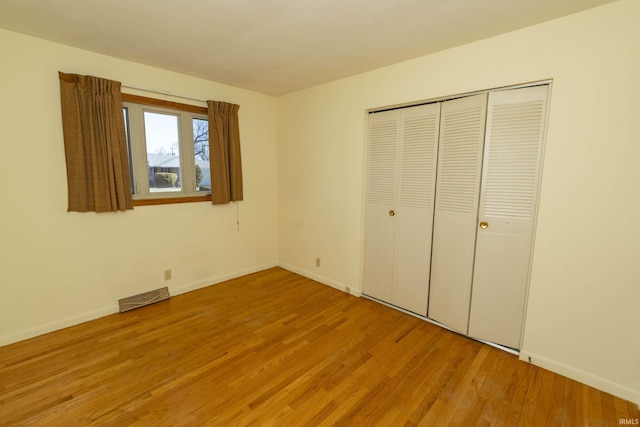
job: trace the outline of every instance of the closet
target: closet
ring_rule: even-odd
[[[365,295],[429,318],[463,334],[517,349],[520,345],[533,241],[549,85],[492,91],[424,105],[370,114],[367,159],[367,177],[363,289]]]

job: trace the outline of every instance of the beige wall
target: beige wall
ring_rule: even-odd
[[[205,286],[223,279],[277,264],[276,149],[276,98],[270,97],[9,32],[0,29],[0,182],[2,186],[0,217],[0,345],[117,311],[117,299],[168,285],[172,294]],[[130,212],[113,214],[67,213],[66,174],[60,115],[59,85],[57,74],[58,70],[71,73],[89,74],[121,81],[125,84],[240,104],[240,128],[244,168],[245,200],[239,204],[241,227],[236,231],[236,204],[215,207],[207,203],[139,207]],[[164,269],[172,269],[173,279],[165,283]]]
[[[640,1],[624,0],[605,6],[529,28],[284,96],[278,99],[278,194],[279,258],[282,265],[341,289],[348,286],[357,294],[361,288],[362,268],[363,171],[365,110],[460,93],[553,78],[547,143],[522,358],[530,357],[537,364],[640,403],[640,250],[640,102]],[[315,267],[315,257],[321,257],[321,267]]]

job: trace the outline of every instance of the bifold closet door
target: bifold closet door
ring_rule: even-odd
[[[369,139],[367,155],[367,200],[366,204],[363,290],[364,294],[419,314],[426,315],[429,291],[429,279],[434,198],[435,176],[440,108],[437,103],[420,106],[369,114]]]
[[[486,138],[479,216],[469,329],[470,336],[519,349],[529,275],[532,245],[537,204],[549,86],[539,86],[490,93],[488,102]]]
[[[434,227],[433,232],[433,244],[432,265],[428,317],[467,335],[475,249],[477,218],[485,126],[487,93],[448,101],[442,104]]]

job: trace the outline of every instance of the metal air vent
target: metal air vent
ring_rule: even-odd
[[[141,307],[155,303],[164,300],[171,298],[169,297],[168,287],[158,289],[118,300],[120,313]]]

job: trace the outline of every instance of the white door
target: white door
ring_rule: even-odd
[[[478,223],[475,263],[468,335],[474,337],[519,349],[530,266],[531,253],[537,203],[546,117],[548,85],[490,93],[488,102],[486,138]]]
[[[393,281],[393,266],[395,235],[395,222],[389,214],[395,207],[397,183],[397,159],[398,141],[400,133],[400,119],[399,110],[369,114],[368,146],[367,155],[367,179],[365,225],[365,242],[364,257],[363,290],[365,294],[386,302],[391,302]]]
[[[434,228],[431,281],[428,317],[446,325],[462,333],[467,334],[476,237],[476,230],[486,113],[487,93],[449,101],[442,105]]]
[[[429,292],[429,281],[434,203],[440,108],[439,104],[428,104],[403,110],[399,155],[399,181],[394,219],[396,223],[395,235],[394,280],[392,304],[426,317]]]
[[[440,108],[438,104],[431,104],[370,115],[367,190],[367,207],[365,228],[364,293],[368,295],[421,315],[426,315],[429,291],[429,279],[437,149]]]

